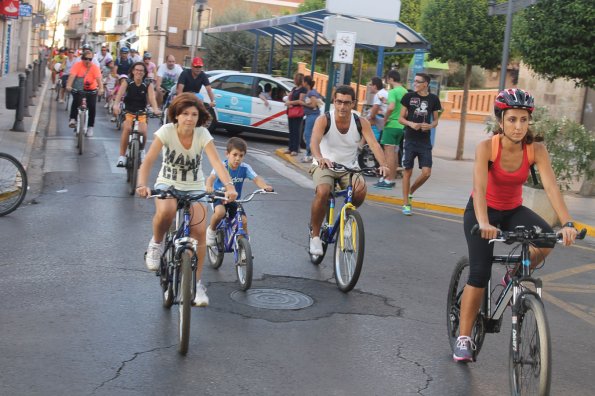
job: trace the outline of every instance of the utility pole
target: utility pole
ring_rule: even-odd
[[[488,0],[488,16],[502,15],[506,15],[506,24],[503,47],[501,66],[501,72],[499,86],[499,91],[505,89],[507,70],[509,59],[509,51],[510,39],[512,28],[512,17],[515,12],[523,9],[535,4],[539,0],[509,0],[505,3],[498,3],[497,5],[495,0]]]
[[[207,0],[195,0],[195,6],[197,10],[197,14],[198,18],[197,23],[197,28],[195,32],[192,32],[196,35],[193,37],[193,42],[191,46],[190,58],[193,59],[199,46],[199,40],[201,24],[202,12],[204,11]]]
[[[52,38],[51,48],[54,48],[55,44],[55,39],[58,21],[59,16],[60,12],[60,8],[61,0],[58,0],[56,9],[55,14],[54,27],[53,31]]]

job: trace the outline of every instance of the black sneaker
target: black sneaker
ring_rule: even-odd
[[[453,359],[458,362],[472,362],[474,353],[473,352],[476,348],[474,343],[470,337],[466,336],[459,336],[456,343],[453,354]]]

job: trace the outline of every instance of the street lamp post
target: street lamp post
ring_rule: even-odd
[[[193,59],[195,56],[196,51],[199,44],[199,38],[201,23],[202,12],[204,11],[207,0],[195,0],[195,4],[197,11],[198,17],[197,24],[197,28],[195,32],[195,36],[193,36],[193,42],[191,46],[191,54],[190,58]]]

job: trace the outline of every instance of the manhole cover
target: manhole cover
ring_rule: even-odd
[[[282,310],[295,310],[305,308],[313,304],[314,300],[305,294],[291,290],[283,289],[251,289],[245,292],[237,290],[231,293],[230,297],[235,301],[246,305],[258,308]]]

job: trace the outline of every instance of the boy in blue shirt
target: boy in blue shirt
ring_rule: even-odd
[[[247,152],[247,143],[241,138],[233,137],[228,140],[226,150],[226,158],[223,162],[231,177],[233,183],[238,195],[236,199],[240,198],[244,181],[247,179],[253,180],[257,187],[269,191],[273,191],[272,187],[266,183],[264,179],[256,174],[250,165],[242,162]],[[233,202],[225,204],[220,200],[216,200],[213,204],[214,213],[211,218],[210,224],[206,232],[206,241],[208,246],[214,246],[216,243],[216,228],[219,223],[225,216],[226,211],[230,211],[230,216],[234,216],[237,209],[237,203]],[[213,170],[206,180],[206,191],[220,190],[225,187],[224,185]],[[247,232],[247,219],[244,212],[242,219],[245,231]]]

